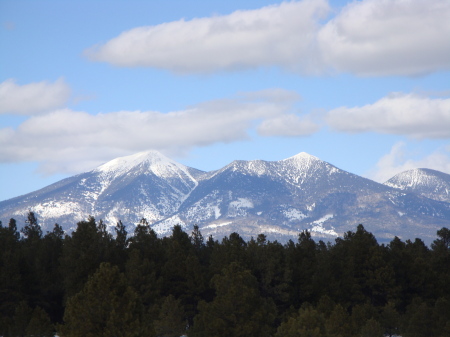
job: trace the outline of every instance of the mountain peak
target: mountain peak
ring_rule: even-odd
[[[281,161],[296,160],[320,160],[320,159],[316,157],[305,152],[301,152],[291,157],[287,158]]]
[[[112,160],[96,168],[94,171],[98,172],[109,173],[115,172],[116,173],[121,172],[128,171],[133,168],[143,164],[148,164],[148,166],[152,166],[156,164],[164,165],[174,163],[173,161],[163,155],[159,152],[154,150],[150,150],[137,153],[132,155],[120,157]]]
[[[384,183],[387,185],[399,188],[395,185],[398,185],[403,187],[408,186],[418,186],[430,184],[430,180],[439,179],[448,179],[449,175],[442,172],[430,169],[424,168],[417,168],[415,169],[411,169],[400,173],[396,175]]]
[[[384,183],[387,186],[422,195],[434,200],[450,202],[450,175],[439,171],[423,168],[419,168],[417,169],[413,169],[402,172],[396,175]]]
[[[189,176],[191,180],[195,180],[189,172],[189,168],[165,156],[159,152],[154,150],[150,150],[114,159],[96,168],[92,172],[101,174],[102,175],[110,180],[128,173],[131,171],[138,171],[144,173],[152,173],[162,178],[177,176],[183,171],[182,175]]]

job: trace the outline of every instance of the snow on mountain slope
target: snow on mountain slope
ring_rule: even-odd
[[[193,223],[199,224],[206,235],[227,235],[236,230],[246,238],[257,235],[259,230],[272,237],[275,232],[278,239],[291,235],[292,231],[310,230],[314,236],[331,239],[363,223],[387,240],[396,235],[401,236],[410,235],[402,227],[407,226],[410,233],[419,232],[423,235],[421,228],[428,223],[438,224],[449,220],[450,208],[444,205],[431,203],[416,196],[403,193],[389,187],[339,169],[332,165],[306,153],[301,153],[288,159],[271,162],[259,160],[247,161],[235,161],[214,173],[209,179],[202,181],[181,206],[176,219],[186,226]],[[418,227],[411,231],[411,222]],[[434,227],[427,231],[435,233]]]
[[[85,220],[89,214],[102,219],[113,227],[118,220],[126,222],[136,223],[144,216],[150,223],[160,220],[174,213],[195,187],[199,184],[193,175],[201,175],[201,171],[189,168],[170,159],[155,151],[148,151],[129,156],[118,158],[106,163],[91,171],[74,176],[56,183],[38,191],[16,198],[0,202],[0,217],[12,215],[16,218],[23,218],[28,210],[35,212],[44,228],[49,229],[56,222],[61,223],[70,223],[73,228],[78,221]]]
[[[190,176],[188,169],[183,165],[176,162],[168,158],[157,151],[145,151],[133,155],[117,158],[106,163],[93,170],[92,172],[99,172],[113,179],[118,177],[138,168],[144,173],[152,173],[161,178],[170,178],[183,172],[185,175]]]
[[[248,239],[264,232],[270,239],[284,241],[295,238],[301,230],[309,230],[314,237],[331,240],[349,230],[353,230],[361,223],[381,240],[390,240],[396,235],[402,238],[422,237],[426,240],[434,239],[437,229],[450,226],[450,202],[443,197],[448,195],[448,175],[427,171],[407,174],[383,185],[340,169],[304,152],[280,161],[235,161],[216,171],[204,172],[180,164],[155,151],[149,151],[115,159],[92,170],[63,180],[38,191],[23,196],[0,202],[0,220],[7,222],[12,216],[21,224],[29,210],[35,212],[44,230],[50,230],[56,221],[69,231],[75,228],[77,222],[92,215],[97,219],[103,219],[107,225],[114,226],[118,220],[129,226],[138,223],[143,216],[160,235],[168,235],[174,225],[179,224],[189,231],[195,224],[199,225],[204,236],[215,235],[218,239],[235,231]]]
[[[450,175],[445,173],[429,169],[421,168],[417,169],[409,170],[396,175],[384,183],[387,186],[402,190],[403,191],[412,192],[429,198],[434,200],[450,202]]]

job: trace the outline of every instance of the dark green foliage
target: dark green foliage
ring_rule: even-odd
[[[13,336],[26,336],[26,332],[27,328],[32,316],[33,311],[25,301],[21,301],[16,307],[14,312],[14,316],[8,331],[8,335]]]
[[[402,334],[406,337],[423,337],[421,336],[433,337],[433,313],[432,309],[424,302],[421,299],[417,298],[409,305],[406,314],[404,318],[404,326],[402,330]]]
[[[262,297],[259,292],[256,278],[249,271],[242,268],[235,262],[227,266],[220,275],[215,275],[211,281],[216,292],[216,296],[213,301],[208,303],[202,301],[199,305],[199,313],[194,322],[194,327],[191,336],[205,337],[210,336],[234,336],[238,337],[253,336],[270,336],[275,315],[275,308],[272,302]]]
[[[446,298],[439,298],[436,302],[433,311],[433,320],[434,332],[435,336],[446,336],[450,337],[450,301]]]
[[[101,221],[98,225],[93,217],[89,217],[88,221],[82,221],[78,223],[76,229],[71,236],[67,236],[64,243],[61,264],[63,271],[65,292],[67,297],[72,296],[80,291],[90,275],[96,271],[100,263],[110,261],[113,244],[112,237],[106,230],[105,226]]]
[[[154,322],[154,328],[157,336],[164,337],[178,337],[182,335],[186,332],[187,323],[184,318],[185,314],[181,305],[181,301],[175,299],[173,295],[169,295],[169,296],[165,298],[160,308],[158,318]]]
[[[127,237],[127,233],[125,225],[123,225],[122,221],[119,221],[116,226],[115,228],[116,236],[115,240],[117,248],[124,250],[126,247],[128,242]]]
[[[27,327],[26,332],[26,336],[41,337],[53,337],[55,329],[47,313],[40,307],[36,307],[33,311],[32,315]]]
[[[27,216],[27,220],[26,221],[27,225],[23,227],[22,231],[21,231],[24,235],[26,239],[31,241],[40,239],[42,235],[42,231],[39,225],[34,213],[30,211]]]
[[[389,336],[398,335],[400,330],[400,315],[396,309],[394,303],[389,301],[382,310],[380,318],[380,322],[385,334]]]
[[[276,337],[320,337],[325,336],[325,320],[323,314],[314,309],[310,307],[306,307],[299,310],[298,314],[290,317],[287,322],[283,322],[277,330]]]
[[[352,326],[349,314],[347,312],[342,306],[338,304],[334,308],[330,315],[326,321],[325,326],[327,333],[328,337],[344,337],[352,335]]]
[[[62,334],[67,337],[94,337],[101,336],[105,337],[124,336],[139,336],[141,331],[141,316],[142,312],[137,295],[133,289],[128,286],[125,276],[119,272],[119,269],[106,263],[102,263],[97,271],[89,279],[81,291],[68,300],[64,316],[64,325],[60,327]]]
[[[383,330],[381,326],[375,319],[371,318],[365,324],[361,330],[360,336],[363,337],[383,337],[384,335]]]
[[[450,232],[446,227],[439,230],[435,241],[428,247],[419,239],[404,242],[395,237],[387,246],[378,244],[374,236],[361,225],[333,243],[315,242],[308,231],[300,233],[297,241],[284,244],[268,241],[264,233],[247,242],[235,232],[219,241],[210,237],[205,241],[197,225],[189,236],[179,225],[174,227],[170,237],[159,238],[144,218],[129,238],[125,224],[119,221],[111,234],[102,221],[98,222],[92,217],[78,223],[74,232],[66,236],[59,224],[44,235],[34,214],[30,212],[20,234],[16,220],[10,219],[7,226],[0,225],[0,336],[51,336],[55,325],[60,336],[192,336],[374,336],[435,337],[450,336]]]

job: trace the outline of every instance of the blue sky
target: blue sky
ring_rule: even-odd
[[[218,169],[235,159],[280,160],[306,151],[347,171],[382,182],[399,172],[416,167],[427,167],[450,173],[450,4],[447,0],[380,0],[342,1],[310,0],[286,2],[264,0],[238,1],[83,1],[0,0],[0,201],[38,189],[67,176],[90,170],[113,158],[151,149],[158,150],[183,164],[204,170]]]

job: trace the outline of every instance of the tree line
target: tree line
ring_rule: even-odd
[[[379,244],[374,236],[361,225],[332,242],[315,242],[308,231],[300,232],[297,240],[284,244],[268,240],[263,233],[247,242],[235,232],[219,241],[210,237],[205,239],[196,225],[191,233],[187,233],[179,226],[174,227],[170,236],[158,237],[144,218],[131,234],[119,220],[112,235],[103,222],[92,217],[78,223],[71,235],[67,235],[57,223],[51,232],[43,233],[34,214],[30,211],[25,226],[19,231],[15,220],[11,219],[7,225],[0,224],[0,336],[55,336],[69,337],[158,336],[273,336],[277,337],[304,336],[322,336],[331,337],[401,335],[405,337],[450,336],[450,229],[443,228],[437,232],[437,238],[429,247],[420,239],[403,241],[396,237],[388,244]]]

